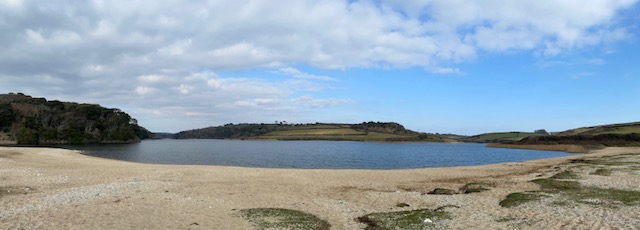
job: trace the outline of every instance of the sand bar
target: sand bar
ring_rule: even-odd
[[[71,150],[47,148],[26,148],[0,147],[0,189],[6,190],[0,196],[0,229],[252,229],[252,225],[239,215],[238,209],[265,207],[294,209],[310,213],[329,222],[333,229],[362,229],[366,226],[354,220],[367,213],[406,210],[417,208],[434,208],[445,205],[455,205],[461,207],[451,210],[455,218],[435,227],[442,228],[511,229],[515,228],[556,229],[571,227],[579,229],[604,228],[640,229],[640,209],[636,206],[607,207],[590,205],[581,205],[570,207],[556,207],[534,204],[505,209],[498,204],[508,193],[538,189],[537,185],[527,181],[552,175],[563,169],[559,165],[572,159],[632,153],[640,153],[640,148],[610,148],[568,157],[479,166],[401,170],[338,170],[270,169],[212,166],[158,165],[126,162],[86,156]],[[636,190],[640,181],[637,171],[624,175],[615,173],[606,179],[586,178],[585,182]],[[491,190],[480,193],[445,196],[424,194],[438,187],[456,189],[469,182],[482,182],[491,185]],[[408,203],[411,207],[395,207],[399,203]]]

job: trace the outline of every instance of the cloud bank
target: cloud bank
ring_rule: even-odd
[[[321,109],[355,103],[347,98],[315,97],[314,92],[327,91],[340,81],[334,77],[300,71],[298,66],[307,66],[313,69],[389,68],[419,67],[433,73],[461,73],[456,64],[474,60],[484,52],[497,53],[526,51],[541,56],[554,56],[568,50],[614,42],[631,36],[630,31],[616,22],[616,13],[635,4],[636,0],[507,1],[501,0],[465,1],[458,0],[404,1],[288,0],[282,1],[184,1],[170,0],[148,1],[56,1],[2,0],[0,7],[0,90],[25,92],[36,95],[80,101],[86,100],[139,109],[131,112],[139,116],[159,116],[177,122],[178,117],[187,115],[203,121],[192,126],[242,120],[253,121],[260,117],[284,117],[314,108]],[[251,76],[242,77],[218,75],[232,72],[253,72]],[[162,126],[159,121],[156,128],[176,131],[176,126]],[[279,75],[275,77],[256,76],[255,71]]]

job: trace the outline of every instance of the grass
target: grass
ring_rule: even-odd
[[[313,129],[299,129],[291,130],[275,131],[265,134],[265,136],[314,136],[321,135],[319,136],[326,135],[366,135],[367,133],[348,128],[341,128],[319,129],[315,128]]]
[[[504,207],[514,207],[525,203],[539,200],[546,195],[554,194],[549,204],[556,206],[573,206],[579,204],[615,206],[620,205],[640,205],[640,191],[616,189],[617,188],[605,188],[590,186],[584,186],[577,180],[581,178],[580,174],[570,170],[566,170],[550,177],[532,180],[530,182],[540,185],[540,190],[531,192],[519,192],[510,194],[499,204]],[[640,154],[627,154],[621,155],[573,160],[570,164],[579,164],[576,166],[568,166],[571,168],[588,166],[587,170],[579,170],[579,173],[595,175],[608,176],[612,175],[612,170],[622,171],[629,170],[639,165],[638,159]]]
[[[537,201],[546,196],[542,194],[535,192],[518,192],[514,193],[508,194],[506,198],[502,200],[499,204],[501,206],[507,208],[515,207],[532,201]]]
[[[487,133],[469,137],[463,140],[466,140],[464,141],[481,142],[485,142],[506,141],[518,141],[526,137],[532,136],[536,136],[545,135],[531,132],[499,132],[497,133]]]
[[[572,163],[581,163],[590,165],[607,166],[621,166],[636,165],[640,165],[640,162],[632,158],[635,156],[639,156],[639,154],[624,154],[626,155],[608,156],[597,158],[580,159],[572,161]]]
[[[586,134],[590,135],[609,134],[621,134],[640,133],[640,122],[634,122],[630,123],[614,124],[589,127],[584,127],[565,131],[558,134],[559,135],[567,135]]]
[[[411,230],[414,229],[429,229],[434,228],[437,221],[451,219],[452,217],[450,213],[440,208],[435,210],[427,209],[422,209],[407,211],[373,213],[357,218],[357,221],[367,224],[365,229],[372,230],[403,229]],[[425,219],[433,220],[433,223],[425,223]]]
[[[251,209],[246,209],[240,210],[241,215],[250,222],[258,229],[299,229],[322,230],[328,230],[330,227],[329,223],[311,214],[295,210],[276,208],[255,208]]]
[[[612,170],[610,169],[600,168],[598,169],[592,173],[591,173],[592,175],[609,176],[612,174]]]
[[[340,129],[304,129],[280,131],[271,132],[261,136],[254,137],[253,139],[280,140],[331,140],[354,141],[369,141],[373,142],[396,141],[404,141],[408,140],[421,141],[435,141],[440,142],[444,140],[433,138],[423,139],[419,139],[417,134],[409,134],[403,135],[372,132],[362,132],[346,128],[342,128]]]
[[[530,181],[539,185],[543,191],[554,193],[557,192],[570,192],[575,191],[581,189],[581,186],[579,182],[575,181],[562,180],[558,180],[554,178],[545,178],[541,179],[537,179]]]
[[[500,148],[504,148],[527,149],[539,150],[554,151],[559,151],[573,153],[586,153],[593,149],[589,147],[580,145],[560,144],[549,145],[545,144],[513,144],[495,143],[491,143],[487,145],[487,147]]]
[[[571,171],[564,171],[562,172],[554,175],[550,178],[559,179],[579,179],[580,177],[575,173]]]

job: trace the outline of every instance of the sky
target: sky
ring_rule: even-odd
[[[72,0],[66,1],[0,0],[0,93],[19,92],[46,99],[99,104],[106,107],[119,108],[136,118],[141,125],[155,132],[172,132],[231,123],[271,123],[284,120],[289,123],[393,121],[415,131],[472,135],[486,132],[547,130],[558,131],[580,127],[640,120],[640,5],[637,0],[477,0],[349,0],[283,0],[279,1],[237,0],[184,1],[180,0],[133,1]]]

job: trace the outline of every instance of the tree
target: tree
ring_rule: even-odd
[[[544,129],[537,129],[539,130],[535,130],[534,133],[546,135],[548,135],[548,132]]]
[[[14,121],[15,114],[10,104],[6,103],[7,104],[0,104],[0,129],[3,129],[12,125]]]

